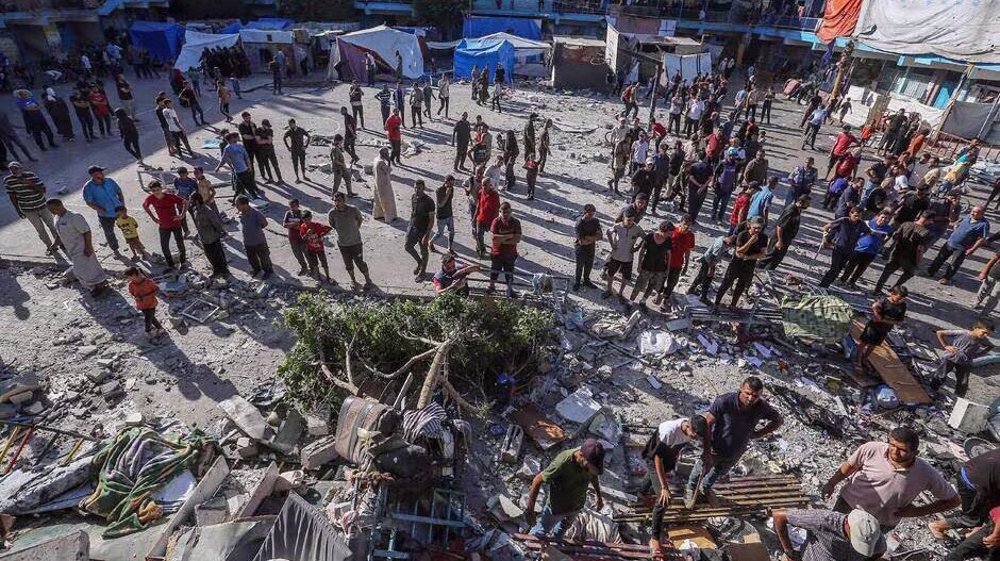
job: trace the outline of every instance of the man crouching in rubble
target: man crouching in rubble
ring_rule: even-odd
[[[693,440],[704,437],[707,432],[708,423],[704,416],[698,415],[691,418],[679,418],[663,422],[650,437],[643,452],[643,457],[646,461],[647,467],[646,479],[640,493],[647,494],[656,489],[656,500],[652,512],[652,537],[648,540],[652,555],[662,557],[663,553],[661,543],[664,513],[671,502],[671,494],[668,486],[670,473],[674,471],[682,452]]]
[[[543,483],[549,484],[547,503],[540,516],[529,533],[537,538],[550,535],[554,538],[560,539],[586,505],[587,487],[592,484],[596,495],[596,510],[603,509],[603,499],[598,479],[603,470],[605,451],[603,446],[596,439],[586,439],[580,447],[560,452],[545,469],[534,477],[528,495],[526,510],[529,522],[535,517],[535,501]]]

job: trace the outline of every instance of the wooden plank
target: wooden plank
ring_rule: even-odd
[[[899,359],[896,352],[884,341],[869,355],[868,360],[885,383],[894,390],[901,403],[910,404],[930,404],[932,400],[906,367]],[[857,341],[863,329],[863,325],[858,319],[852,323],[851,334]]]
[[[546,450],[566,439],[565,431],[539,411],[533,404],[528,404],[511,414],[511,420],[523,429],[541,449]]]

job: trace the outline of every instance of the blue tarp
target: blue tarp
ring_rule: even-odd
[[[515,61],[515,49],[511,43],[507,41],[496,42],[489,45],[481,45],[477,47],[469,47],[464,39],[456,49],[454,57],[454,78],[470,78],[473,66],[477,66],[479,69],[488,68],[491,82],[494,76],[498,63],[502,63],[505,69],[505,81],[511,83]]]
[[[222,34],[234,34],[239,32],[242,28],[242,24],[239,22],[233,22],[220,30],[219,33]]]
[[[464,19],[463,38],[475,38],[499,32],[503,32],[529,39],[538,40],[542,39],[541,23],[540,19],[505,17],[472,17]]]
[[[261,18],[257,20],[249,22],[246,26],[247,29],[272,30],[286,30],[291,28],[294,24],[294,20],[282,18]]]
[[[171,23],[143,21],[135,21],[129,30],[130,35],[133,45],[145,48],[154,59],[164,62],[176,59],[180,51],[185,30],[183,26]]]

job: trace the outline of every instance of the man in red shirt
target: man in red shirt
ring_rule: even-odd
[[[399,165],[403,165],[400,158],[401,152],[401,140],[402,136],[401,132],[402,122],[398,109],[394,109],[390,117],[386,120],[384,125],[391,148],[390,162]]]
[[[720,128],[715,128],[712,134],[706,137],[706,154],[708,163],[713,167],[717,166],[724,147],[722,141],[722,136]]]
[[[328,264],[322,239],[331,231],[331,227],[312,221],[312,213],[308,210],[302,211],[299,233],[305,244],[306,254],[310,275],[319,281],[323,283],[323,276],[319,274],[319,266],[321,265],[324,273],[326,282],[332,282],[328,268]]]
[[[665,286],[658,294],[654,301],[654,305],[662,305],[665,310],[670,308],[670,297],[681,275],[687,271],[690,252],[695,246],[695,236],[691,228],[691,218],[685,215],[679,225],[671,232],[671,250],[668,257],[668,268]]]
[[[853,177],[861,160],[860,151],[853,151],[844,155],[836,166],[834,172],[834,178],[846,177],[849,178]]]
[[[857,138],[850,133],[851,129],[850,125],[844,125],[841,133],[837,136],[829,157],[826,179],[829,180],[829,176],[834,167],[838,165],[842,159],[849,154],[849,150],[852,146],[860,144]]]
[[[183,268],[186,262],[186,250],[182,230],[182,218],[186,211],[187,201],[173,193],[164,193],[161,181],[154,181],[149,184],[150,193],[143,202],[143,208],[152,220],[159,225],[159,233],[161,249],[169,271],[174,268],[174,262],[170,250],[169,241],[172,234],[179,251],[180,268]]]
[[[500,215],[494,219],[490,227],[492,237],[490,282],[487,292],[494,292],[495,284],[501,270],[505,273],[506,296],[511,299],[514,295],[512,284],[516,260],[518,256],[517,245],[521,238],[522,232],[520,222],[512,216],[512,209],[510,203],[505,201],[499,207]]]
[[[658,153],[661,144],[667,134],[667,129],[661,122],[653,120],[650,128],[652,136],[655,140],[655,146],[654,153]]]
[[[484,240],[485,232],[491,229],[493,221],[497,217],[500,207],[500,199],[499,194],[494,187],[492,180],[484,177],[479,194],[476,214],[475,218],[476,228],[477,254],[482,257],[485,251],[485,244]]]

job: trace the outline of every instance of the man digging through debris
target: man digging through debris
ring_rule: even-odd
[[[536,537],[551,536],[559,540],[573,523],[585,506],[588,486],[593,486],[596,496],[595,508],[599,511],[603,508],[603,499],[598,479],[603,470],[605,451],[603,446],[595,439],[586,439],[581,447],[563,451],[555,457],[543,471],[535,475],[529,490],[526,507],[526,512],[529,522],[534,523],[529,533]],[[543,482],[549,485],[546,505],[535,523],[535,501]]]

